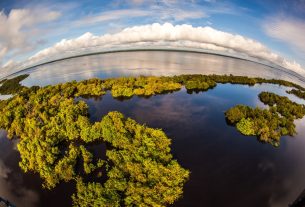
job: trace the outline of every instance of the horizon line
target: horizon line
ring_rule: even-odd
[[[162,46],[164,47],[152,46],[144,48],[139,47],[123,48],[109,48],[103,51],[88,51],[85,53],[81,53],[64,57],[56,58],[52,60],[48,60],[36,63],[14,72],[7,75],[1,78],[0,77],[0,81],[6,78],[31,69],[33,68],[52,63],[81,57],[97,55],[101,54],[114,53],[126,52],[147,51],[158,51],[179,52],[183,52],[203,54],[207,54],[220,56],[230,58],[242,60],[252,62],[285,72],[296,77],[300,79],[300,76],[305,83],[305,77],[298,73],[294,71],[281,66],[275,63],[264,60],[260,60],[256,58],[252,57],[243,57],[238,55],[205,49],[187,48],[170,47]],[[88,47],[83,49],[89,49]],[[65,51],[68,52],[70,51]]]

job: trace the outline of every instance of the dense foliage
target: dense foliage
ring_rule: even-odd
[[[67,83],[70,88],[71,92],[75,92],[70,95],[81,96],[99,96],[104,94],[106,90],[111,90],[113,97],[130,97],[134,95],[143,96],[148,96],[176,91],[181,89],[182,85],[190,92],[195,91],[195,92],[208,90],[214,87],[219,83],[243,84],[252,86],[256,84],[269,83],[281,85],[298,89],[298,90],[293,89],[290,92],[296,95],[302,93],[305,89],[297,84],[288,81],[282,80],[246,77],[247,76],[219,75],[204,75],[194,74],[192,75],[182,75],[167,77],[162,77],[148,76],[112,78],[102,80],[95,78],[78,82],[74,81]],[[16,94],[27,87],[21,86],[19,82],[30,76],[27,74],[16,77],[12,79],[4,79],[0,81],[0,94]]]
[[[265,142],[271,143],[275,146],[279,146],[280,137],[284,135],[288,135],[292,136],[296,133],[295,129],[294,120],[301,118],[305,115],[305,106],[296,103],[291,101],[286,97],[280,96],[273,93],[263,92],[259,94],[260,100],[270,108],[266,109],[254,108],[242,105],[238,105],[232,108],[225,112],[226,117],[229,123],[235,125],[238,131],[245,135],[253,135],[257,136],[260,141]]]
[[[295,90],[297,89],[293,89],[289,91],[287,91],[287,93],[292,94],[293,94],[298,97],[305,100],[305,91],[299,90],[300,89]]]
[[[268,83],[272,84],[276,84],[284,86],[297,88],[297,89],[305,91],[305,89],[301,86],[291,82],[283,80],[271,79],[267,79],[256,77],[239,76],[227,75],[181,75],[177,76],[174,76],[174,79],[178,80],[182,80],[185,85],[185,80],[196,78],[207,81],[212,81],[218,83],[224,83],[239,84],[248,85],[252,86],[256,84]]]
[[[302,118],[305,114],[305,106],[300,104],[298,104],[290,100],[286,97],[284,96],[280,96],[273,93],[265,92],[259,93],[259,97],[260,101],[267,105],[271,108],[271,110],[277,111],[281,116],[286,118],[289,119],[298,119]]]
[[[23,75],[15,78],[1,81],[0,93],[11,93],[16,95],[9,99],[0,102],[0,129],[7,129],[9,138],[20,137],[17,147],[21,155],[20,167],[26,172],[30,171],[38,173],[44,181],[44,187],[51,189],[62,181],[76,180],[77,191],[73,196],[73,206],[166,206],[172,203],[182,195],[183,185],[189,176],[189,171],[183,168],[173,158],[170,152],[170,140],[161,129],[154,129],[141,125],[117,112],[111,112],[98,122],[91,123],[89,119],[88,107],[84,101],[76,101],[75,97],[102,96],[109,90],[114,98],[129,98],[135,95],[140,96],[149,96],[172,92],[180,89],[184,86],[190,93],[194,92],[205,91],[214,87],[219,83],[227,83],[253,85],[259,83],[274,83],[297,88],[303,90],[300,86],[290,82],[278,80],[269,80],[258,78],[250,78],[241,76],[197,75],[183,75],[168,77],[132,77],[101,79],[91,79],[78,82],[74,81],[62,84],[42,87],[35,86],[28,88],[20,85],[20,81],[28,76]],[[230,124],[235,125],[240,132],[246,135],[256,135],[262,141],[278,145],[280,136],[295,134],[294,119],[303,117],[305,113],[304,106],[292,102],[287,98],[270,93],[260,93],[260,100],[269,105],[269,109],[252,108],[240,105],[232,108],[225,113]],[[97,159],[88,149],[88,143],[100,142],[107,143],[106,160]],[[104,175],[106,182],[90,182],[82,177],[87,174],[94,175]]]
[[[18,82],[20,82],[29,76],[28,74],[24,74],[11,79],[2,79],[4,80],[0,81],[0,84],[3,84],[0,87],[0,94],[4,95],[15,94],[22,90],[24,87]]]
[[[214,75],[212,75],[213,80],[220,83],[224,83],[241,84],[251,85],[258,84],[266,83],[282,85],[282,86],[293,87],[301,90],[305,90],[305,88],[304,88],[297,84],[287,81],[283,80],[271,79],[259,78],[257,77],[253,78],[242,76],[231,76],[233,75],[228,76],[224,75],[225,76],[218,75],[220,76]]]
[[[170,140],[160,129],[154,129],[141,125],[130,119],[126,119],[118,112],[111,112],[99,122],[90,123],[87,105],[82,101],[75,101],[75,97],[87,95],[102,95],[110,88],[112,93],[121,94],[112,90],[115,85],[132,84],[133,92],[140,88],[144,89],[141,95],[150,95],[181,87],[180,83],[175,83],[166,79],[153,77],[148,78],[140,77],[135,79],[131,78],[121,79],[116,83],[113,79],[101,80],[95,79],[79,82],[72,82],[53,86],[25,88],[19,93],[10,99],[0,102],[0,128],[7,129],[9,138],[20,137],[17,147],[21,155],[20,167],[26,172],[30,171],[38,173],[44,181],[44,187],[51,189],[62,181],[77,180],[77,193],[73,196],[74,206],[145,206],[149,205],[158,206],[165,206],[172,203],[182,195],[183,185],[189,176],[189,172],[180,166],[177,161],[173,160],[170,150]],[[96,159],[86,146],[95,141],[107,143],[106,160]],[[107,181],[103,183],[84,183],[81,178],[83,174],[100,173],[106,170]],[[100,195],[95,197],[89,195]]]
[[[170,139],[167,138],[163,131],[146,127],[137,123],[131,119],[125,119],[121,113],[115,112],[111,112],[101,120],[102,136],[105,142],[111,145],[113,149],[107,150],[106,155],[109,161],[113,166],[107,173],[108,180],[103,184],[90,183],[86,184],[79,178],[77,188],[77,193],[73,196],[74,206],[119,206],[121,202],[126,206],[165,206],[172,203],[179,198],[182,193],[182,188],[185,181],[189,177],[189,172],[181,167],[172,157],[170,153]],[[98,198],[95,196],[90,196],[98,194]]]
[[[80,155],[84,155],[84,149],[75,142],[80,139],[89,140],[94,136],[100,136],[95,133],[88,135],[87,131],[91,124],[88,117],[87,106],[84,102],[75,102],[73,98],[69,97],[70,89],[65,85],[58,85],[53,87],[49,86],[42,89],[28,89],[8,100],[1,102],[0,128],[6,129],[10,138],[17,136],[21,138],[17,146],[21,156],[20,166],[25,172],[32,171],[39,173],[41,177],[45,180],[44,186],[50,189],[62,180],[68,181],[74,178],[76,174],[74,168]]]
[[[152,95],[164,93],[181,89],[181,84],[174,82],[171,77],[145,77],[141,76],[136,78],[132,77],[126,77],[111,79],[105,79],[104,84],[107,89],[111,89],[111,93],[113,97],[130,97],[134,95],[143,96],[150,96]]]

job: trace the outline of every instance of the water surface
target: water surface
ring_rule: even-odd
[[[198,207],[204,206],[213,207],[273,207],[288,206],[305,187],[305,158],[304,154],[305,142],[305,119],[296,121],[298,134],[294,138],[286,136],[281,139],[281,144],[279,148],[275,148],[269,144],[262,144],[254,137],[243,136],[233,127],[227,125],[224,116],[224,111],[237,104],[245,104],[251,106],[265,107],[259,100],[257,96],[261,91],[268,91],[287,96],[291,99],[299,103],[305,104],[303,100],[285,92],[288,88],[270,84],[255,85],[254,87],[226,84],[218,84],[215,88],[206,92],[188,94],[185,89],[169,94],[154,96],[150,98],[134,97],[128,100],[121,100],[113,99],[109,93],[99,98],[82,99],[88,103],[91,122],[98,121],[110,111],[117,110],[141,123],[146,124],[151,127],[162,128],[172,140],[172,153],[181,165],[191,171],[190,179],[185,185],[183,197],[172,206],[179,207],[191,206]],[[295,77],[252,62],[209,55],[156,52],[147,53],[133,52],[128,54],[122,53],[98,55],[66,60],[35,68],[29,71],[30,77],[22,82],[27,85],[46,85],[75,79],[80,80],[95,77],[113,77],[127,75],[169,75],[185,73],[222,74],[228,74],[243,75],[292,80],[296,82],[300,80]],[[0,196],[4,197],[18,206],[27,207],[63,207],[72,206],[70,197],[74,190],[74,183],[63,183],[50,192],[41,188],[42,181],[37,174],[28,173],[24,174],[19,168],[18,163],[20,159],[19,154],[16,150],[16,140],[11,141],[7,139],[5,131],[0,131]],[[103,146],[97,146],[94,150],[98,153],[98,147],[103,152]]]
[[[45,85],[74,80],[81,80],[96,77],[104,78],[111,77],[137,75],[154,75],[158,76],[163,75],[192,74],[230,74],[254,77],[259,77],[281,79],[291,81],[304,86],[305,88],[305,78],[300,76],[292,72],[288,73],[282,70],[245,60],[209,54],[186,52],[164,51],[134,51],[132,52],[121,52],[86,56],[59,61],[40,66],[35,67],[15,75],[26,73],[31,73],[30,77],[23,82],[27,85]]]

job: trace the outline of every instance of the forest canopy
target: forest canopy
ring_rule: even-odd
[[[237,130],[243,134],[248,136],[252,135],[257,136],[260,141],[269,143],[275,146],[279,146],[281,136],[288,135],[292,136],[296,134],[294,120],[302,118],[305,114],[305,106],[297,103],[293,102],[286,97],[277,95],[273,93],[267,92],[263,92],[259,94],[259,99],[265,104],[269,106],[269,109],[253,108],[242,105],[238,105],[226,111],[225,115],[229,123],[236,126]]]
[[[71,82],[53,86],[24,88],[17,94],[11,98],[0,102],[0,128],[7,130],[9,138],[20,138],[17,146],[21,159],[19,165],[24,172],[37,172],[44,181],[43,186],[48,189],[52,189],[61,182],[76,181],[77,191],[73,196],[73,206],[166,206],[173,203],[182,195],[183,187],[189,176],[189,171],[181,166],[172,156],[170,147],[171,141],[161,129],[155,129],[139,124],[134,120],[124,117],[120,112],[110,112],[98,122],[90,123],[88,109],[86,102],[74,100],[77,96],[89,95],[102,96],[109,87],[114,97],[126,96],[126,90],[132,86],[132,93],[148,96],[173,90],[181,87],[181,85],[165,78],[149,77],[151,78],[138,77],[140,78],[120,78],[117,82],[112,79],[103,80],[97,79],[92,79],[80,82]],[[105,160],[95,158],[92,152],[88,149],[88,145],[94,142],[106,143]],[[103,176],[106,182],[100,182],[84,180],[85,174]],[[120,87],[127,88],[122,91]]]
[[[287,92],[287,93],[292,94],[293,94],[298,97],[305,100],[305,91],[298,89],[292,89],[288,91]]]
[[[188,93],[204,91],[214,88],[219,83],[224,83],[252,85],[263,83],[273,83],[293,87],[304,93],[304,88],[293,83],[280,80],[271,80],[228,75],[183,75],[168,77],[142,76],[101,79],[95,78],[78,82],[75,81],[42,87],[36,86],[29,87],[21,86],[19,82],[29,76],[23,75],[15,78],[1,81],[0,93],[10,93],[16,95],[6,100],[0,101],[0,128],[7,130],[9,138],[16,138],[20,139],[17,146],[21,159],[19,165],[24,172],[37,172],[43,180],[45,188],[52,189],[61,182],[76,181],[76,192],[72,197],[74,206],[167,206],[173,203],[182,196],[183,186],[189,177],[190,172],[182,167],[172,156],[170,147],[171,141],[161,129],[155,129],[142,125],[118,112],[110,112],[99,121],[92,123],[89,118],[88,107],[84,101],[79,101],[76,97],[102,96],[109,91],[114,98],[129,98],[133,96],[149,96],[173,92],[185,87]],[[259,95],[260,100],[269,106],[268,110],[239,105],[228,110],[225,114],[229,123],[235,126],[242,134],[257,136],[259,140],[278,146],[280,137],[284,135],[292,135],[296,134],[293,120],[304,117],[305,111],[304,106],[293,102],[286,98],[272,93],[264,92]],[[100,159],[95,157],[87,146],[93,143],[104,143],[107,147],[105,153],[106,159]],[[90,175],[104,178],[103,182],[92,181],[86,179],[86,175]]]

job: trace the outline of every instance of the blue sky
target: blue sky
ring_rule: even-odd
[[[273,53],[275,53],[291,62],[295,61],[305,68],[305,0],[268,0],[260,1],[238,0],[229,1],[211,0],[115,0],[111,1],[105,0],[68,1],[24,0],[0,0],[0,7],[2,11],[0,15],[0,65],[7,66],[17,62],[24,61],[41,50],[52,46],[63,39],[74,39],[88,32],[95,36],[100,36],[107,33],[114,34],[128,27],[158,23],[162,25],[166,22],[175,25],[187,24],[193,27],[210,27],[218,31],[234,35],[236,40],[237,35],[254,40],[265,46]]]

